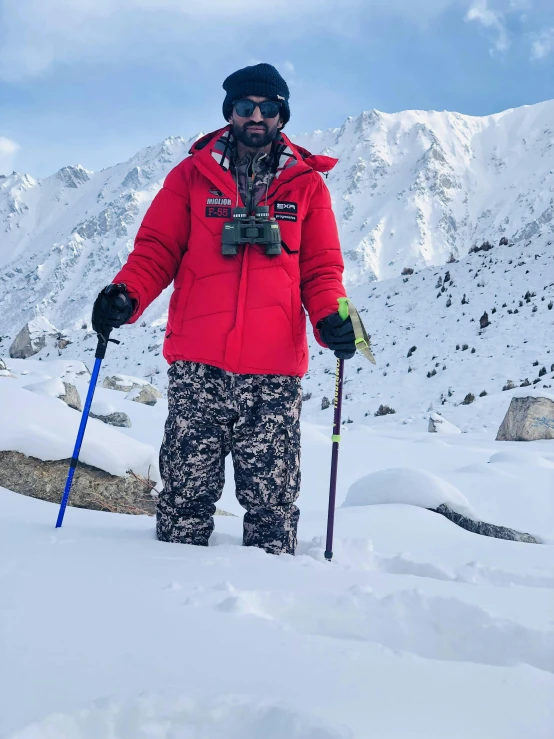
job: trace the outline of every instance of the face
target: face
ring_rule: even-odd
[[[264,147],[273,142],[277,137],[283,125],[283,121],[279,115],[274,118],[264,118],[261,114],[259,107],[256,107],[250,117],[244,117],[238,116],[234,108],[231,116],[229,120],[232,125],[232,130],[237,139],[246,147],[256,149]],[[251,96],[245,96],[250,100],[260,103],[269,99],[265,97]]]

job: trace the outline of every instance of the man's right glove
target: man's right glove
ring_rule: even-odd
[[[133,313],[135,308],[135,301],[130,297],[124,284],[110,284],[101,291],[95,301],[92,314],[92,326],[94,331],[105,338],[113,328],[118,328],[129,320]]]
[[[328,316],[318,323],[318,327],[321,339],[331,350],[334,350],[335,356],[340,359],[351,359],[356,354],[355,334],[350,316],[344,321],[337,312]]]

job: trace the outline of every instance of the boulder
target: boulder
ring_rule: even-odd
[[[444,418],[437,412],[432,412],[429,419],[428,430],[431,433],[454,434],[460,434],[461,430],[456,426]]]
[[[10,358],[26,359],[36,354],[46,346],[46,341],[49,336],[57,337],[60,335],[57,329],[43,316],[38,316],[27,323],[21,330],[14,340],[9,350]]]
[[[158,496],[153,481],[131,472],[125,477],[114,476],[95,467],[79,462],[74,476],[69,505],[75,507],[119,513],[143,515],[154,515]],[[0,451],[0,485],[15,492],[57,504],[60,503],[65,486],[70,460],[45,461],[13,451]],[[234,515],[220,509],[216,509],[216,515]]]
[[[150,384],[145,380],[121,374],[117,374],[106,378],[105,378],[102,384],[102,387],[113,390],[116,390],[124,392],[129,392],[134,389],[141,388]]]
[[[154,514],[156,505],[156,495],[153,482],[133,473],[123,477],[114,476],[104,471],[80,462],[75,473],[71,493],[70,504],[76,507],[130,514]],[[45,461],[13,451],[0,451],[0,485],[15,492],[55,503],[60,503],[66,480],[69,466],[69,460]]]
[[[66,392],[62,395],[58,396],[63,402],[70,407],[82,413],[82,405],[80,397],[78,392],[76,388],[73,384],[63,381],[63,385]]]
[[[148,384],[132,390],[126,395],[126,399],[151,406],[155,405],[158,399],[162,397],[162,395],[153,385]]]
[[[543,542],[535,536],[506,527],[475,520],[452,510],[449,506],[442,504],[436,508],[429,509],[444,516],[449,520],[464,529],[479,535],[526,543],[540,544]]]
[[[31,384],[24,387],[24,389],[47,397],[53,397],[58,398],[64,402],[70,407],[80,412],[82,411],[81,399],[75,386],[70,383],[63,381],[59,378],[53,378],[37,383]]]
[[[499,429],[496,440],[501,441],[529,441],[549,439],[554,439],[554,401],[546,397],[513,397],[505,417]]]
[[[117,427],[125,427],[129,428],[133,426],[129,417],[126,413],[114,411],[105,415],[90,412],[90,417],[101,421],[104,423]]]
[[[3,359],[1,357],[0,360],[0,371],[7,371],[7,368],[5,363]]]

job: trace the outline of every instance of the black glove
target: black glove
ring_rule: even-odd
[[[105,338],[113,328],[118,328],[129,320],[135,309],[136,302],[130,297],[124,284],[110,284],[101,291],[95,301],[92,314],[92,326],[94,331]]]
[[[355,336],[351,318],[343,320],[337,312],[332,314],[324,319],[318,324],[321,340],[332,350],[334,350],[335,356],[340,359],[351,359],[356,354]]]

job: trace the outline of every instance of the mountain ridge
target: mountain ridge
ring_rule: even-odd
[[[450,385],[466,392],[499,390],[510,378],[516,383],[534,380],[526,331],[532,330],[533,356],[550,370],[544,338],[552,331],[554,312],[549,307],[554,288],[554,169],[550,163],[554,152],[554,100],[481,118],[453,114],[409,111],[405,114],[384,114],[370,110],[346,121],[341,128],[291,138],[314,152],[339,156],[339,162],[328,178],[345,257],[347,290],[360,310],[370,318],[369,328],[377,342],[378,370],[372,374],[372,394],[405,409],[413,407],[410,397],[397,390],[414,382],[406,364],[405,330],[418,333],[435,314],[460,345],[480,338],[471,359],[471,382],[467,382],[462,367],[469,366],[467,357],[450,346],[447,353],[439,351],[445,335],[429,330],[413,342],[419,346],[427,339],[429,352],[420,352],[414,360],[424,374],[416,407],[447,397]],[[138,152],[127,161],[94,173],[78,165],[65,167],[42,181],[25,174],[0,178],[0,293],[0,354],[7,354],[8,346],[24,323],[41,314],[73,340],[63,355],[80,357],[91,346],[90,314],[94,297],[125,262],[141,219],[169,170],[185,157],[196,138],[169,137]],[[147,311],[140,326],[134,327],[136,348],[106,363],[113,370],[157,376],[165,364],[160,352],[171,286]],[[478,322],[484,310],[493,309],[508,351],[495,343],[496,360],[487,347],[494,328],[474,337],[474,323],[461,330],[466,321]],[[316,349],[306,386],[316,399],[328,362]],[[450,268],[457,277],[446,293],[429,284]],[[482,286],[473,278],[477,269],[495,274]],[[488,242],[495,250],[469,254]],[[431,380],[425,376],[434,369],[441,375]],[[528,291],[537,293],[528,303],[523,297]],[[404,313],[414,319],[404,327]],[[381,368],[382,360],[397,369]],[[446,310],[443,299],[452,301]]]

